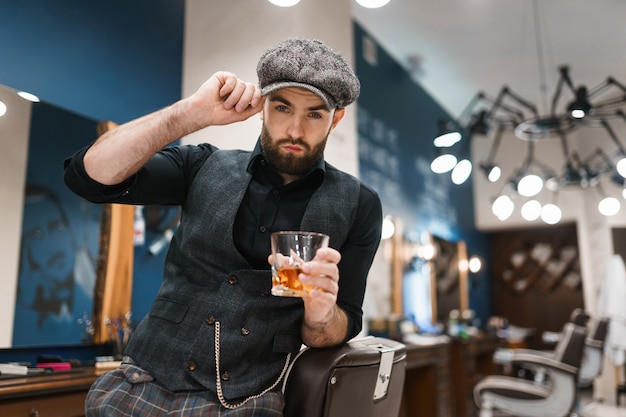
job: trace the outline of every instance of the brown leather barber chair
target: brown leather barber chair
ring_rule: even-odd
[[[396,417],[399,413],[405,376],[406,360],[406,347],[402,343],[384,338],[372,336],[353,340],[342,346],[331,348],[305,348],[297,355],[288,372],[283,387],[285,402],[284,417]]]

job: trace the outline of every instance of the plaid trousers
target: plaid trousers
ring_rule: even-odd
[[[281,417],[284,404],[283,395],[279,392],[269,392],[259,398],[252,399],[236,409],[229,409],[222,406],[214,392],[208,391],[172,392],[167,390],[155,381],[153,375],[133,364],[123,363],[119,368],[108,372],[100,376],[91,387],[87,396],[85,407],[87,417],[120,417],[124,416],[141,417],[193,417],[197,416],[210,417]]]

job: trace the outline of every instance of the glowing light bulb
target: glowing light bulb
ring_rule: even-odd
[[[447,172],[451,170],[455,167],[457,163],[457,159],[454,155],[448,154],[444,154],[437,157],[433,160],[431,164],[431,168],[432,172],[437,173],[443,173]]]
[[[358,4],[359,4],[364,7],[369,8],[378,8],[383,6],[387,4],[391,0],[356,0]]]
[[[290,7],[296,5],[301,0],[269,0],[269,2],[277,6],[284,7]]]
[[[470,161],[465,159],[457,163],[453,170],[451,175],[451,179],[454,184],[459,185],[465,182],[469,177],[472,171],[472,165]]]

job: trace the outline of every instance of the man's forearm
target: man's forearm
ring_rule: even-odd
[[[226,72],[216,72],[190,97],[181,100],[168,107],[117,127],[103,135],[88,149],[83,161],[86,172],[94,180],[106,185],[111,185],[120,183],[135,173],[158,151],[180,138],[205,127],[213,125],[224,125],[245,120],[262,110],[264,101],[256,84],[243,81],[234,74]]]
[[[345,340],[348,329],[348,319],[346,313],[339,307],[336,304],[329,313],[326,320],[317,323],[307,322],[306,317],[303,322],[301,331],[304,344],[311,347],[326,347],[338,345]]]
[[[135,173],[157,152],[166,146],[192,131],[191,126],[185,126],[182,115],[184,104],[179,102],[148,115],[119,126],[102,135],[90,148],[85,155],[84,164],[87,174],[94,180],[107,185],[118,184]]]

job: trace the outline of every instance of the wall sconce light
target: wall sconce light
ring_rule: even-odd
[[[393,218],[388,215],[383,218],[382,228],[381,239],[384,240],[390,239],[395,233],[395,224]]]
[[[480,257],[476,255],[474,255],[469,258],[468,263],[468,268],[471,273],[475,273],[479,272],[482,268],[482,261]]]

